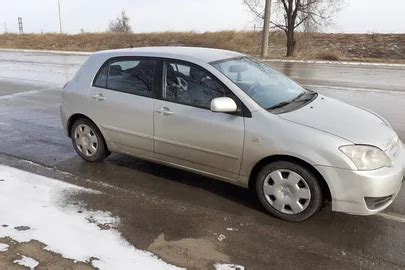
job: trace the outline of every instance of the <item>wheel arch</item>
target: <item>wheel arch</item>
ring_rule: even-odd
[[[321,186],[321,189],[324,195],[327,200],[331,201],[331,194],[330,189],[325,179],[319,171],[313,166],[307,162],[301,159],[292,156],[284,155],[275,155],[266,157],[261,160],[255,165],[251,171],[249,179],[249,184],[248,182],[249,189],[253,190],[255,186],[257,176],[260,170],[265,166],[270,163],[278,161],[283,161],[295,163],[309,170],[318,179]]]
[[[77,113],[70,116],[67,122],[67,132],[69,137],[71,138],[72,136],[72,130],[71,130],[73,125],[77,120],[82,119],[86,119],[90,121],[100,130],[100,129],[95,123],[95,122],[85,115],[83,114]]]

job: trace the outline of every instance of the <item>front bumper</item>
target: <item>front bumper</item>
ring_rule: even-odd
[[[403,146],[398,157],[394,160],[392,166],[388,168],[384,168],[372,171],[357,171],[321,166],[315,166],[322,175],[328,184],[331,193],[332,201],[332,210],[335,211],[358,215],[373,215],[387,208],[394,200],[401,188],[405,175],[405,152]]]

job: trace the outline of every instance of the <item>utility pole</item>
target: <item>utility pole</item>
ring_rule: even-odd
[[[266,0],[265,7],[264,19],[263,32],[262,48],[261,52],[261,56],[262,58],[266,58],[268,55],[269,38],[270,26],[271,6],[271,0]]]
[[[7,34],[8,32],[7,25],[5,21],[4,23],[4,30],[5,32],[3,33]]]
[[[62,35],[63,30],[62,32],[62,24],[61,11],[60,0],[58,0],[58,5],[59,19],[59,24],[60,32]]]
[[[23,22],[22,17],[18,17],[19,32],[19,34],[24,34],[23,26]]]

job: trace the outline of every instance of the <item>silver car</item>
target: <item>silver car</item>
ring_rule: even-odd
[[[327,199],[331,202],[332,210],[359,215],[376,214],[389,206],[398,194],[405,174],[405,147],[388,122],[376,114],[319,94],[304,88],[260,61],[236,52],[202,48],[170,47],[152,47],[98,52],[92,55],[65,87],[62,95],[61,116],[66,133],[72,140],[74,148],[85,161],[100,162],[112,152],[128,155],[194,172],[254,190],[265,209],[276,217],[291,221],[302,221],[314,215]]]

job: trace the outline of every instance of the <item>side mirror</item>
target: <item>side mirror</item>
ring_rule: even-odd
[[[228,97],[218,97],[220,98],[216,98],[211,101],[211,110],[212,112],[227,113],[237,112],[238,109],[237,105],[233,99]]]

